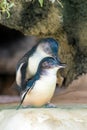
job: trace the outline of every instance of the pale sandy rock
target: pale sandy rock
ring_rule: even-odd
[[[87,74],[84,74],[77,79],[72,82],[66,89],[62,88],[61,90],[61,88],[57,88],[55,92],[54,97],[52,99],[52,103],[57,104],[74,104],[72,103],[76,104],[74,103],[79,104],[87,104]]]
[[[76,109],[78,108],[71,109],[63,108],[49,109],[41,108],[39,109],[26,109],[14,110],[16,109],[2,110],[0,113],[0,130],[87,130],[87,110],[86,108],[82,109],[84,108]]]

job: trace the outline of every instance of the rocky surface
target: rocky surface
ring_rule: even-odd
[[[13,109],[7,110],[2,110],[0,113],[0,130],[74,130],[72,129],[79,130],[87,130],[87,109],[83,108],[73,108],[75,109],[67,108],[58,108],[56,109],[23,109],[17,110]]]
[[[87,73],[85,76],[85,74],[79,77],[79,78],[75,80],[65,89],[61,88],[63,89],[60,88],[60,89],[57,88],[54,95],[52,102],[56,104],[56,103],[59,104],[68,104],[66,103],[70,104],[74,103],[79,104],[87,104]]]

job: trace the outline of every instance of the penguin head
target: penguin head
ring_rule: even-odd
[[[39,50],[40,48],[42,52],[43,51],[45,54],[46,52],[46,55],[53,57],[57,57],[58,51],[58,42],[52,38],[44,38],[40,40],[38,46]]]
[[[44,58],[40,63],[39,66],[39,70],[45,71],[43,70],[49,71],[50,69],[50,72],[56,72],[59,70],[57,69],[64,68],[65,68],[65,64],[61,63],[59,60],[52,57],[48,57]],[[52,70],[53,71],[51,71],[51,70]]]

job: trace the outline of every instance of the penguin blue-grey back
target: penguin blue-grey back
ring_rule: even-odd
[[[16,74],[16,82],[19,87],[20,88],[26,86],[27,80],[32,78],[35,74],[37,70],[38,66],[38,65],[42,59],[49,56],[49,57],[53,57],[57,58],[58,52],[59,44],[55,39],[51,38],[42,38],[44,39],[40,39],[36,45],[22,57],[19,61],[17,65]]]

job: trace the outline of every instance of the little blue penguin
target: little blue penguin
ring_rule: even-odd
[[[19,61],[17,65],[16,74],[16,83],[19,89],[23,89],[23,87],[25,88],[27,81],[28,80],[32,78],[35,74],[37,71],[38,66],[41,60],[46,57],[53,57],[57,59],[58,53],[59,44],[55,39],[51,38],[42,38],[44,39],[40,39],[36,45],[22,57]]]
[[[56,83],[57,77],[56,75],[58,70],[61,68],[65,68],[65,64],[61,63],[56,59],[52,57],[47,57],[43,59],[42,59],[40,63],[39,64],[37,71],[33,78],[31,80],[27,81],[27,83],[25,87],[25,88],[22,89],[21,94],[21,101],[20,106],[22,103],[23,107],[32,106],[36,107],[40,107],[44,105],[49,103],[54,93],[56,87]]]

